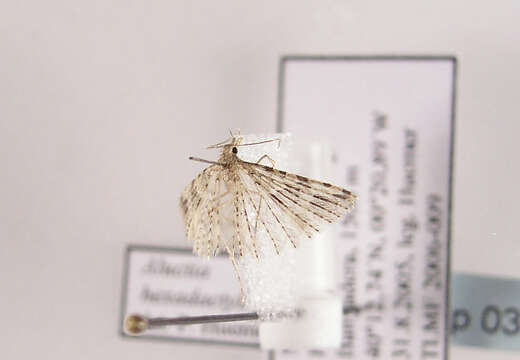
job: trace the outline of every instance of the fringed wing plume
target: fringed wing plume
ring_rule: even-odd
[[[302,237],[310,238],[322,229],[324,225],[333,223],[354,207],[356,196],[349,191],[336,186],[258,164],[239,160],[231,166],[212,165],[196,177],[181,195],[181,208],[184,218],[187,238],[193,242],[195,253],[204,256],[213,255],[220,250],[228,252],[231,257],[241,256],[248,252],[257,258],[261,256],[259,249],[259,237],[269,238],[272,243],[274,251],[279,252],[287,243],[296,248]]]

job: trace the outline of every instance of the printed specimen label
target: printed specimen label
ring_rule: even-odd
[[[192,254],[191,249],[176,249],[139,246],[130,246],[126,253],[125,281],[123,285],[122,312],[121,323],[129,314],[138,314],[150,317],[172,317],[238,313],[245,312],[242,306],[239,286],[231,264],[227,256],[219,256],[209,259],[203,259]],[[252,320],[243,322],[217,323],[183,326],[174,326],[152,329],[139,337],[179,340],[184,341],[194,341],[257,346],[258,342],[258,324]]]
[[[453,58],[373,57],[362,58],[320,57],[287,57],[282,62],[280,97],[279,130],[292,133],[295,140],[324,142],[335,150],[335,174],[332,181],[356,192],[359,197],[356,209],[340,224],[337,242],[342,279],[341,284],[345,306],[354,305],[368,306],[369,310],[356,314],[349,314],[343,319],[344,341],[340,351],[307,354],[311,357],[358,359],[441,359],[445,357],[446,345],[449,239],[451,189],[452,139],[455,62]],[[276,357],[291,356],[283,353]]]

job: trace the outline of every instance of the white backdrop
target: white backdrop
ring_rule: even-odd
[[[127,243],[186,245],[176,204],[180,190],[202,166],[187,161],[187,155],[213,156],[203,147],[225,139],[228,128],[241,128],[243,133],[275,131],[278,60],[285,54],[454,54],[459,60],[455,161],[453,270],[520,277],[516,220],[520,195],[516,187],[520,179],[517,138],[520,128],[517,113],[520,53],[519,2],[439,1],[429,3],[399,0],[383,3],[368,1],[153,1],[25,1],[5,0],[0,3],[0,267],[1,350],[3,359],[47,358],[60,359],[124,358],[129,359],[213,358],[260,359],[260,353],[250,349],[124,340],[117,335],[123,251]],[[452,359],[513,359],[518,355],[453,347]]]

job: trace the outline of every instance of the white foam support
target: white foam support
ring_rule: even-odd
[[[256,244],[261,260],[256,259],[251,253],[245,253],[239,262],[239,269],[243,282],[246,298],[246,308],[258,312],[262,319],[272,318],[274,314],[291,311],[295,308],[294,294],[299,282],[294,265],[294,255],[295,251],[290,244],[280,241],[280,254],[277,255],[271,239],[261,225],[256,233]],[[253,146],[240,147],[238,155],[242,160],[255,162],[264,155],[268,155],[275,163],[275,167],[279,169],[287,169],[289,165],[289,156],[292,143],[290,135],[286,134],[273,134],[269,135],[254,135],[244,136],[243,143],[252,143],[274,138],[281,138],[280,144],[274,142]],[[271,165],[267,158],[262,164]],[[272,234],[276,237],[282,234]]]
[[[276,254],[271,239],[265,234],[259,233],[257,237],[259,250],[262,255],[260,261],[249,255],[244,256],[238,265],[246,288],[246,306],[260,314],[262,321],[260,325],[260,344],[263,349],[314,349],[337,348],[341,342],[342,301],[336,292],[337,284],[334,245],[334,227],[315,236],[311,239],[303,239],[295,250],[290,244],[281,243],[280,254]],[[240,157],[246,161],[255,161],[264,154],[268,154],[276,162],[277,169],[282,169],[320,180],[328,180],[332,163],[332,154],[326,146],[320,145],[294,146],[293,151],[289,152],[292,143],[289,136],[284,135],[280,149],[275,146],[260,146],[242,147]],[[260,141],[275,136],[246,136],[244,142]],[[290,318],[280,318],[279,313],[293,313],[296,309],[298,316]]]
[[[259,335],[261,348],[267,350],[283,350],[287,349],[294,350],[325,349],[339,348],[342,337],[342,306],[341,299],[337,296],[330,294],[323,293],[312,296],[303,296],[298,299],[297,306],[304,311],[303,317],[293,319],[286,319],[279,321],[265,321],[260,324]]]

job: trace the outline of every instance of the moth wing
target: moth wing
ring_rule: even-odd
[[[277,252],[280,246],[278,233],[282,235],[295,248],[302,237],[311,237],[322,229],[324,225],[333,223],[349,212],[354,206],[357,196],[345,189],[329,184],[255,163],[240,161],[240,180],[242,184],[245,201],[254,216],[245,218],[251,223],[261,226],[272,241]]]
[[[186,236],[193,244],[193,251],[199,255],[204,256],[208,256],[213,255],[221,249],[224,239],[223,230],[226,226],[226,214],[230,212],[225,209],[225,205],[228,201],[229,194],[226,190],[225,184],[223,180],[223,168],[219,165],[212,165],[204,170],[194,178],[181,194],[180,201],[180,207],[184,222]]]

